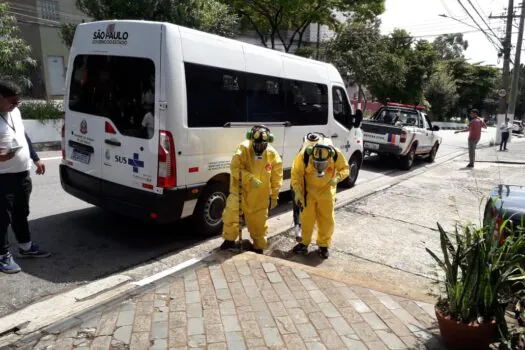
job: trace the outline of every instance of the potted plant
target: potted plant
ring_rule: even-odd
[[[427,251],[437,263],[441,276],[438,281],[441,293],[435,309],[441,335],[445,343],[452,349],[487,349],[491,343],[508,338],[508,330],[505,318],[505,309],[507,304],[515,294],[522,290],[523,282],[525,276],[522,267],[525,260],[525,235],[509,236],[504,241],[500,239],[506,223],[503,223],[497,230],[495,222],[480,228],[472,225],[456,226],[453,241],[438,222],[440,238],[442,258],[427,248]]]

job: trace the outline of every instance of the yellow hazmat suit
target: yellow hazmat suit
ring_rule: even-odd
[[[255,249],[267,249],[266,235],[269,204],[276,206],[283,178],[283,167],[281,158],[277,151],[269,144],[262,154],[262,159],[256,159],[252,145],[252,141],[246,140],[239,145],[233,156],[230,167],[231,171],[230,192],[222,218],[224,223],[223,238],[228,241],[235,241],[239,233],[239,179],[242,178],[242,211]]]
[[[303,208],[301,215],[302,242],[306,247],[311,243],[314,226],[316,222],[318,227],[317,242],[317,246],[325,248],[330,247],[332,237],[334,229],[334,208],[337,183],[349,176],[349,167],[346,159],[341,151],[334,147],[337,154],[336,161],[331,156],[328,160],[328,165],[323,177],[318,177],[317,172],[313,165],[313,157],[310,156],[306,168],[304,162],[304,149],[295,157],[291,174],[291,185],[296,195],[296,200],[298,200]],[[320,144],[331,145],[330,140],[320,140]]]

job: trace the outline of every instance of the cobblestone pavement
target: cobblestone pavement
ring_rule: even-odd
[[[103,307],[68,322],[70,328],[60,332],[53,332],[31,342],[17,345],[27,349],[94,349],[98,350],[143,349],[295,349],[444,349],[439,339],[432,305],[390,295],[331,279],[301,265],[266,256],[246,253],[206,264],[172,277],[125,301]]]

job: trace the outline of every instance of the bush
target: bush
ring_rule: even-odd
[[[38,120],[42,121],[52,119],[62,119],[64,113],[60,103],[52,101],[48,101],[42,102],[38,101],[32,102],[34,101],[28,102],[26,101],[21,104],[19,108],[21,112],[22,118],[28,120]]]

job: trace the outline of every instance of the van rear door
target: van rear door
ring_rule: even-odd
[[[72,78],[78,77],[81,81],[75,94],[70,96],[70,107],[81,113],[97,130],[96,146],[94,152],[101,163],[101,167],[102,193],[111,197],[119,197],[116,184],[145,191],[162,192],[157,187],[157,177],[160,119],[159,119],[161,47],[163,26],[159,24],[130,22],[95,22],[80,30],[75,40],[75,44],[82,49],[80,42],[87,39],[89,52],[85,49],[75,57]]]

